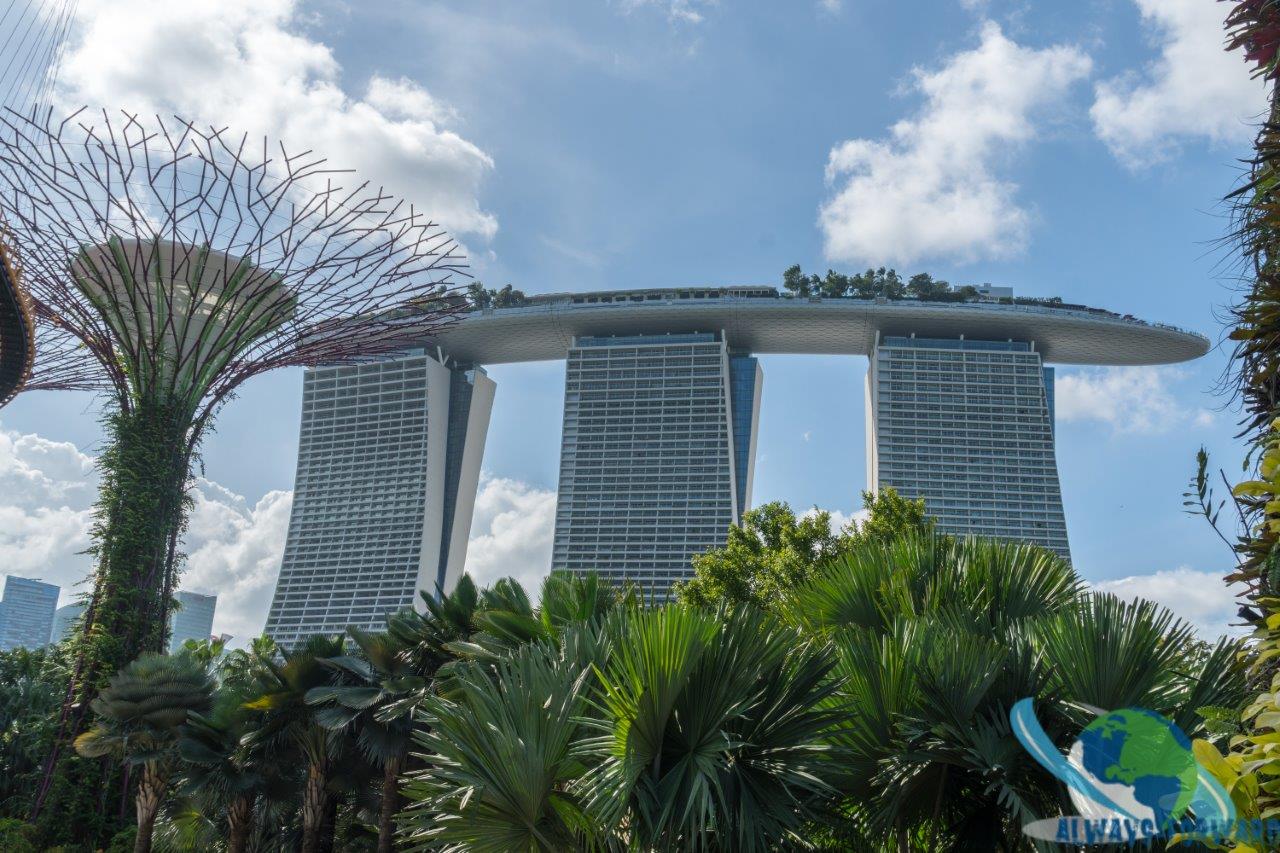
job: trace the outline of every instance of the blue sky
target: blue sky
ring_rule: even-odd
[[[1237,269],[1222,242],[1230,224],[1221,198],[1237,179],[1264,93],[1241,62],[1221,55],[1220,5],[1209,0],[1093,0],[1072,4],[1009,2],[762,2],[655,0],[347,4],[342,2],[85,0],[61,73],[60,101],[181,113],[313,148],[427,207],[465,243],[477,278],[531,292],[690,284],[778,283],[784,267],[858,269],[885,264],[962,283],[989,282],[1185,326],[1219,340]],[[1242,458],[1231,400],[1218,389],[1228,360],[1219,348],[1197,363],[1157,370],[1059,370],[1058,460],[1075,563],[1085,578],[1123,593],[1154,595],[1210,632],[1222,629],[1231,611],[1229,595],[1216,583],[1231,557],[1204,524],[1183,514],[1180,497],[1201,444],[1233,475]],[[296,449],[301,377],[291,370],[253,380],[224,411],[203,452],[205,468],[191,534],[190,588],[221,593],[219,628],[244,637],[260,628],[282,546]],[[0,554],[16,572],[69,585],[88,568],[82,549],[99,435],[93,399],[33,392],[0,412]],[[763,357],[765,380],[754,498],[853,513],[865,482],[862,358]],[[470,558],[476,574],[534,579],[547,569],[564,366],[542,363],[491,368],[498,389]]]

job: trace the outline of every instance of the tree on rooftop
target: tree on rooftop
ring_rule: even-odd
[[[45,841],[90,841],[106,829],[111,772],[99,762],[78,762],[66,747],[88,727],[90,703],[114,673],[144,650],[162,650],[188,509],[187,483],[201,438],[219,409],[245,380],[273,368],[336,363],[396,352],[436,332],[461,309],[448,284],[460,264],[452,239],[408,203],[325,165],[323,158],[182,121],[77,112],[65,118],[35,111],[0,115],[0,211],[25,277],[37,321],[56,346],[77,356],[75,373],[49,374],[54,365],[37,358],[33,383],[103,392],[108,440],[99,462],[104,475],[92,533],[96,567],[55,742],[32,812],[53,814]],[[59,818],[78,811],[99,817],[72,823]]]

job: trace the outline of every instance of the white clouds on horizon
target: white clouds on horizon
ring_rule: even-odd
[[[59,75],[59,94],[65,103],[180,116],[278,140],[295,153],[311,149],[338,168],[356,168],[359,176],[409,201],[455,234],[490,239],[497,230],[497,219],[479,205],[480,184],[494,166],[488,154],[453,130],[458,116],[412,80],[374,75],[361,97],[349,96],[342,86],[342,68],[328,46],[301,34],[299,0],[86,0],[79,5],[76,28],[67,47]]]
[[[1179,400],[1172,387],[1186,376],[1178,367],[1106,367],[1094,368],[1058,369],[1055,378],[1055,417],[1062,422],[1094,421],[1108,424],[1115,432],[1157,434],[1177,428],[1210,426],[1213,421],[1213,414],[1205,409],[1187,407]]]
[[[1175,569],[1091,583],[1093,589],[1114,594],[1123,599],[1143,598],[1157,602],[1194,626],[1202,639],[1212,642],[1221,635],[1238,636],[1245,632],[1242,627],[1229,624],[1237,618],[1239,586],[1228,587],[1219,573],[1195,571],[1186,565]]]
[[[0,427],[0,564],[7,573],[44,580],[62,587],[62,604],[80,592],[91,569],[91,559],[82,552],[90,545],[89,530],[99,480],[94,459],[69,443],[51,441],[35,434],[20,434]],[[262,631],[279,572],[293,496],[291,491],[270,491],[254,503],[209,479],[197,478],[192,491],[193,505],[183,547],[187,557],[180,588],[218,596],[214,631],[231,633],[240,643]],[[535,596],[550,564],[556,493],[513,480],[484,475],[477,495],[466,569],[482,586],[505,576],[515,577]]]
[[[1247,142],[1254,133],[1253,124],[1266,108],[1265,85],[1259,80],[1251,79],[1249,67],[1238,52],[1225,52],[1221,9],[1214,3],[1197,0],[1134,0],[1145,26],[1159,44],[1160,55],[1140,72],[1131,71],[1097,83],[1091,113],[1096,133],[1118,159],[1132,167],[1148,165],[1169,156],[1180,137],[1205,137],[1212,143]]]

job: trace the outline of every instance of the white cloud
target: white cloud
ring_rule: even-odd
[[[89,531],[98,482],[94,459],[71,444],[51,441],[35,434],[21,434],[0,428],[0,571],[42,580],[62,586],[62,603],[69,601],[92,570],[91,558],[81,552],[90,544]],[[183,545],[187,558],[180,585],[185,589],[218,596],[214,632],[233,634],[239,644],[262,632],[280,566],[292,502],[291,491],[270,491],[254,502],[208,479],[197,478],[192,493],[194,503]],[[550,566],[556,493],[510,479],[485,476],[477,496],[466,569],[482,586],[507,575],[517,578],[534,597]]]
[[[61,604],[87,589],[82,585],[93,569],[90,557],[82,552],[90,545],[89,533],[99,480],[94,459],[69,443],[51,441],[40,436],[0,430],[0,565],[4,572],[42,580],[62,586]],[[273,491],[251,506],[243,497],[203,478],[196,480],[190,524],[183,546],[189,557],[180,584],[183,589],[219,595],[214,629],[232,634],[242,641],[261,632],[280,563],[292,494]]]
[[[652,7],[662,10],[672,22],[697,24],[704,20],[703,11],[718,4],[718,0],[621,0],[620,5],[625,12],[631,12],[643,7]]]
[[[911,89],[924,95],[925,105],[913,116],[895,123],[886,139],[852,139],[835,146],[830,153],[825,176],[836,192],[819,210],[826,255],[833,261],[906,264],[926,258],[953,258],[962,262],[1016,254],[1026,244],[1031,215],[1017,203],[1017,186],[999,174],[1010,150],[1035,138],[1034,113],[1062,99],[1072,84],[1090,73],[1091,59],[1076,47],[1060,45],[1039,49],[1027,48],[1007,38],[996,23],[985,22],[978,47],[950,56],[938,70],[914,69]]]
[[[1140,73],[1133,72],[1098,83],[1091,113],[1097,134],[1118,158],[1135,167],[1167,157],[1179,137],[1199,136],[1216,143],[1237,143],[1249,140],[1253,133],[1252,125],[1266,108],[1264,83],[1250,78],[1250,69],[1239,52],[1227,53],[1224,48],[1223,11],[1221,4],[1200,0],[1135,0],[1143,21],[1160,42],[1160,55]]]
[[[483,178],[493,169],[492,159],[482,150],[450,128],[458,122],[454,112],[413,81],[374,75],[361,97],[352,97],[342,88],[342,68],[326,45],[299,33],[300,0],[86,0],[79,5],[78,29],[67,49],[58,78],[62,97],[69,103],[184,117],[282,141],[295,154],[311,149],[338,168],[357,168],[359,177],[381,184],[454,232],[489,239],[497,230],[497,220],[479,206],[478,195]]]
[[[550,568],[557,493],[514,480],[485,475],[481,482],[476,501],[465,569],[478,585],[488,585],[503,577],[515,577],[534,598]]]
[[[1225,584],[1221,575],[1210,572],[1200,572],[1185,566],[1175,569],[1099,582],[1090,585],[1097,590],[1114,594],[1124,599],[1143,598],[1157,602],[1194,626],[1203,639],[1211,641],[1221,635],[1240,635],[1245,629],[1229,623],[1236,621],[1237,599],[1242,592],[1238,584],[1230,587]]]
[[[1110,368],[1087,368],[1066,372],[1059,369],[1055,378],[1055,416],[1060,421],[1098,421],[1108,424],[1118,432],[1143,433],[1161,433],[1176,428],[1191,426],[1206,426],[1212,423],[1213,415],[1209,410],[1189,407],[1180,402],[1172,386],[1186,375],[1176,367],[1114,367]]]
[[[251,506],[243,497],[207,480],[199,479],[193,493],[194,503],[184,544],[188,557],[180,586],[193,591],[218,595],[215,632],[232,634],[238,644],[262,633],[281,563],[292,501],[292,491],[270,491]]]
[[[837,14],[843,9],[843,0],[818,0],[818,5],[820,9],[830,14]]]

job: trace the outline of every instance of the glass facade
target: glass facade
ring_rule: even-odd
[[[217,595],[207,595],[179,590],[174,596],[179,606],[170,616],[170,635],[169,648],[171,654],[176,652],[187,639],[206,640],[212,636],[212,626],[217,600]]]
[[[54,615],[60,591],[58,586],[40,581],[7,575],[3,597],[0,603],[0,649],[7,650],[18,648],[36,649],[47,645],[50,639]]]
[[[352,365],[312,369],[305,373],[299,455],[292,512],[280,573],[265,632],[286,647],[313,633],[338,634],[351,624],[369,630],[380,629],[388,613],[415,606],[420,588],[430,592],[443,583],[445,568],[463,560],[493,384],[481,370],[447,367],[427,355],[418,355]],[[483,412],[471,411],[476,382],[486,387]],[[466,465],[467,446],[478,441],[473,465]]]
[[[568,353],[560,474],[552,568],[598,572],[614,583],[633,583],[644,595],[665,599],[673,583],[691,576],[691,556],[724,543],[728,527],[738,520],[749,498],[749,476],[760,384],[758,363],[747,355],[730,354],[724,339],[717,333],[578,338]]]
[[[876,348],[868,371],[870,478],[872,488],[892,487],[907,498],[922,498],[943,532],[1033,541],[1070,559],[1054,446],[1052,371],[1044,367],[1032,343],[1020,341],[982,341],[885,337]]]

